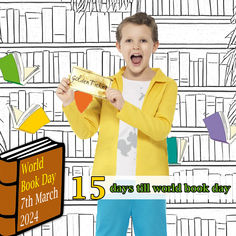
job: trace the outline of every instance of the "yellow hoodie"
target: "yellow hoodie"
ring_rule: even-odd
[[[92,174],[94,176],[112,176],[116,175],[116,168],[117,148],[119,129],[119,119],[138,129],[137,142],[136,173],[137,176],[150,176],[169,175],[166,137],[170,132],[175,110],[177,93],[177,87],[176,82],[168,77],[159,69],[152,68],[156,73],[151,81],[143,102],[141,110],[128,102],[126,100],[123,107],[119,112],[108,100],[105,100],[93,97],[93,100],[84,112],[80,113],[74,101],[69,105],[62,108],[73,130],[79,138],[86,139],[91,137],[99,130],[99,135],[96,150]],[[112,77],[113,79],[112,88],[119,89],[122,93],[123,85],[122,75],[126,67],[122,67],[120,71]]]

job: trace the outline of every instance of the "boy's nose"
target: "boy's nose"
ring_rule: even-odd
[[[139,49],[140,45],[139,47],[139,43],[133,43],[133,49]]]

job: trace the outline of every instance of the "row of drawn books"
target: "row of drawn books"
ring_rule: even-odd
[[[175,214],[166,214],[167,231],[167,235],[174,236],[203,236],[207,231],[209,236],[233,236],[235,231],[236,219],[236,215],[226,215],[226,219],[224,223],[219,222],[215,219],[211,218],[203,218],[197,217],[183,218],[179,217]],[[89,214],[69,213],[66,215],[64,215],[57,219],[44,224],[18,236],[51,236],[55,235],[62,236],[68,235],[73,236],[93,236],[95,231],[95,215]],[[127,236],[133,235],[131,232],[131,223],[129,226]]]
[[[101,75],[106,76],[114,75],[121,67],[125,65],[124,59],[117,55],[112,55],[110,51],[105,51],[101,49],[89,49],[84,52],[72,52],[68,51],[60,52],[39,51],[35,52],[20,53],[16,52],[11,53],[12,56],[7,55],[6,53],[0,53],[0,82],[12,82],[20,84],[24,84],[30,79],[27,83],[56,83],[60,82],[63,77],[68,77],[72,70],[72,66],[77,66],[87,68],[92,71]],[[12,81],[12,75],[16,78],[21,77],[21,81],[17,80],[18,81]],[[9,70],[14,68],[14,71]],[[24,72],[23,76],[21,74]],[[25,81],[24,83],[20,82]]]
[[[68,213],[67,215],[63,215],[59,218],[52,221],[50,221],[32,229],[27,231],[23,234],[19,234],[18,236],[56,236],[54,235],[61,236],[67,236],[65,235],[74,236],[94,236],[95,228],[95,218],[93,214]]]
[[[221,142],[215,141],[210,138],[208,134],[196,134],[182,137],[172,137],[168,138],[168,152],[169,164],[177,164],[183,162],[203,162],[232,161],[236,161],[236,146],[235,141],[230,144]],[[97,141],[98,137],[98,132],[92,137],[88,139],[83,140],[77,137],[73,131],[54,130],[50,130],[46,127],[41,129],[34,134],[27,133],[13,129],[11,129],[10,134],[10,147],[12,148],[32,141],[33,140],[47,136],[57,140],[59,142],[65,143],[65,156],[69,158],[94,158]],[[6,150],[5,140],[2,144],[2,150]]]
[[[177,96],[177,100],[176,107],[173,124],[173,127],[205,127],[204,119],[209,116],[217,112],[224,112],[226,116],[230,114],[229,118],[229,122],[231,125],[235,123],[236,107],[234,104],[236,100],[232,97],[224,97],[202,94],[198,94],[192,93],[190,94],[182,94]],[[9,95],[10,104],[22,111],[26,110],[33,104],[38,104],[43,108],[47,115],[50,121],[66,121],[66,117],[62,111],[62,106],[61,102],[54,91],[46,89],[43,91],[32,91],[20,90],[17,92],[10,92]]]
[[[134,2],[139,2],[138,7],[139,11],[144,11],[148,13],[146,14],[157,16],[162,16],[160,15],[169,16],[189,16],[187,15],[194,16],[215,16],[219,15],[220,16],[227,15],[232,16],[234,11],[234,4],[233,0],[210,0],[206,1],[202,0],[164,0],[166,1],[158,0],[153,1],[145,0],[138,0]]]
[[[55,91],[53,90],[45,90],[41,92],[31,92],[32,90],[28,91],[24,90],[20,90],[17,92],[10,92],[9,95],[10,99],[9,100],[9,104],[15,107],[21,111],[24,112],[34,104],[37,104],[41,106],[45,112],[47,116],[50,121],[66,121],[66,118],[62,110],[62,104],[60,100],[57,96]]]
[[[226,215],[226,222],[222,223],[213,218],[212,217],[208,219],[200,217],[193,217],[189,218],[185,217],[183,218],[179,217],[175,214],[167,214],[167,235],[174,236],[201,236],[205,235],[214,236],[234,236],[235,234],[236,220],[236,215]]]
[[[236,203],[236,173],[228,173],[228,169],[226,174],[221,173],[221,169],[213,168],[212,169],[199,167],[197,168],[189,169],[189,168],[178,171],[172,171],[170,168],[171,173],[170,174],[171,192],[166,193],[167,203],[221,203]],[[167,188],[163,188],[162,191],[167,191]]]
[[[159,6],[152,8],[150,2],[146,5],[144,0],[140,2],[135,10],[135,0],[132,4],[131,12],[129,9],[123,11],[105,12],[91,12],[87,11],[81,12],[69,9],[65,6],[54,6],[51,8],[42,8],[41,12],[22,12],[18,9],[9,8],[9,9],[0,9],[1,26],[1,42],[6,43],[71,43],[90,42],[94,43],[103,42],[115,42],[116,40],[115,33],[118,25],[122,20],[141,8],[149,7],[146,9],[141,9],[149,14],[156,10],[161,12],[155,12],[155,16],[162,15],[172,16],[177,15],[204,15],[208,16],[212,15],[222,15],[233,16],[233,0],[219,0],[221,2],[217,9],[216,4],[217,6],[216,0],[214,4],[213,13],[206,8],[204,12],[200,12],[199,9],[205,9],[197,5],[197,0],[192,0],[188,2],[195,2],[194,12],[191,11],[191,3],[189,9],[185,9],[185,13],[181,13],[178,8],[178,13],[171,12],[171,9],[174,10],[174,2],[180,3],[180,0],[174,1],[170,4],[168,0],[166,0]],[[219,14],[215,11],[219,9]],[[159,23],[158,18],[155,23]],[[157,4],[157,0],[153,2]]]
[[[10,142],[9,147],[13,148],[43,137],[49,137],[59,142],[63,142],[65,145],[65,157],[72,158],[94,158],[97,141],[98,134],[96,133],[92,138],[86,139],[83,140],[78,138],[73,131],[51,130],[46,130],[48,128],[45,128],[45,130],[41,129],[34,134],[32,134],[20,131],[13,129],[10,132]]]
[[[90,199],[90,179],[92,175],[92,165],[88,166],[80,166],[79,162],[78,164],[75,164],[71,167],[65,167],[65,171],[64,186],[65,186],[64,191],[64,200],[72,200],[74,196],[75,197],[77,193],[76,186],[76,180],[73,180],[74,176],[75,177],[83,176],[82,181],[82,190],[83,196],[84,196],[88,199]]]
[[[177,161],[178,160],[182,160],[182,162],[209,162],[226,161],[236,161],[236,141],[234,141],[230,144],[222,142],[219,142],[211,139],[208,134],[193,134],[195,135],[190,135],[182,137],[178,137],[179,140],[185,140],[183,141],[179,141],[182,142],[182,146],[185,145],[185,150],[182,151],[183,155],[178,155]]]
[[[65,6],[54,6],[51,8],[44,8],[39,12],[29,12],[21,13],[19,9],[0,9],[0,16],[1,22],[0,26],[1,32],[1,43],[61,43],[100,42],[116,42],[115,34],[117,25],[126,17],[130,16],[130,12],[88,12],[80,12],[69,9]]]
[[[187,93],[182,95],[178,94],[177,99],[176,107],[173,124],[173,127],[205,127],[204,119],[209,116],[217,112],[224,112],[226,118],[230,113],[229,119],[229,123],[232,124],[235,122],[236,110],[235,102],[236,98],[232,96],[230,97],[223,97],[223,95],[220,96],[201,93]]]
[[[86,68],[104,76],[109,76],[114,74],[119,71],[120,68],[125,65],[125,61],[118,55],[114,55],[109,51],[104,50],[102,49],[88,49],[83,52],[72,52],[66,51],[60,52],[56,51],[52,52],[48,51],[26,52],[20,53],[14,52],[10,54],[0,53],[0,69],[5,80],[13,82],[10,75],[10,68],[15,70],[15,77],[23,77],[23,80],[34,76],[34,79],[30,80],[29,83],[50,83],[59,82],[63,77],[67,77],[70,73],[73,66],[78,66]],[[234,86],[235,82],[235,78],[233,77],[226,80],[225,76],[227,65],[227,60],[223,61],[225,54],[223,53],[206,53],[204,57],[193,60],[190,52],[173,51],[165,52],[159,51],[153,54],[151,64],[155,68],[160,68],[168,76],[174,79],[180,87],[184,87],[197,86],[195,87],[220,86]]]
[[[153,54],[152,63],[152,67],[157,68],[161,68],[164,73],[175,80],[179,86],[184,87],[194,86],[198,87],[215,86],[233,86],[235,78],[225,80],[225,76],[227,67],[227,61],[228,60],[224,59],[225,53],[211,52],[207,52],[203,57],[199,58],[193,58],[190,52],[173,51],[165,52],[161,52],[159,50]]]

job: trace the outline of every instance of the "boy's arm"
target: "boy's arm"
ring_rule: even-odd
[[[153,139],[159,141],[165,139],[169,133],[171,129],[171,125],[173,120],[176,104],[177,92],[177,86],[174,80],[168,84],[166,89],[164,93],[156,114],[154,118],[152,115],[147,114],[135,106],[126,101],[125,102],[121,110],[117,113],[117,117],[123,121],[136,128]]]
[[[73,131],[75,132],[78,137],[82,139],[86,139],[92,137],[98,130],[100,118],[101,104],[102,103],[101,99],[93,97],[93,99],[84,112],[82,114],[77,108],[75,100],[72,103],[65,107],[63,107],[63,110]]]

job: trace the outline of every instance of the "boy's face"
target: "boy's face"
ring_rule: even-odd
[[[148,26],[144,25],[139,25],[131,23],[128,23],[123,26],[121,33],[122,37],[120,42],[116,42],[116,46],[119,51],[123,56],[125,60],[127,67],[126,67],[132,74],[136,74],[137,75],[141,73],[146,69],[149,68],[149,62],[151,54],[155,52],[159,46],[159,42],[153,42],[152,37],[151,29]]]

